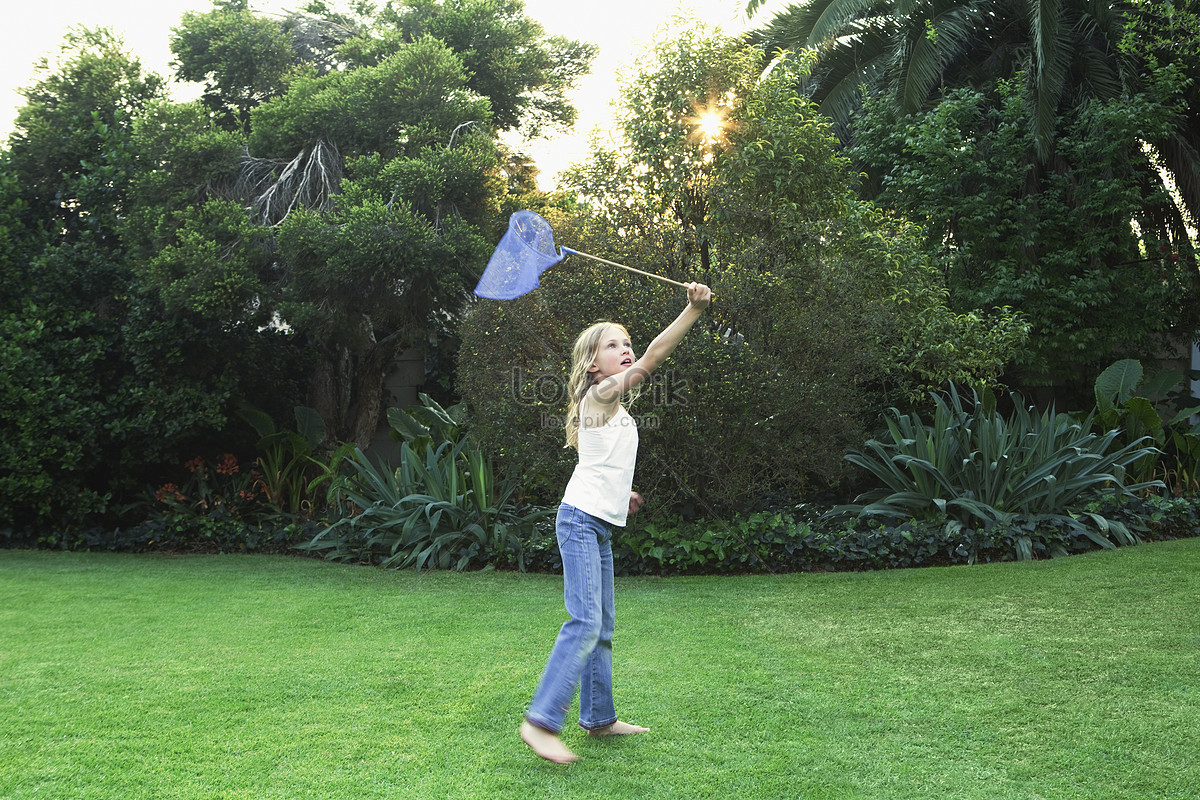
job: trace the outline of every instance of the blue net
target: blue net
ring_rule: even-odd
[[[525,210],[516,212],[510,217],[508,229],[497,246],[475,290],[475,294],[481,297],[500,300],[513,299],[529,292],[539,285],[538,278],[542,272],[562,260],[566,256],[556,251],[551,228],[548,222],[535,212]]]

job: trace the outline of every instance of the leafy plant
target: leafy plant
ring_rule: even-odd
[[[1025,335],[1025,324],[1007,310],[952,314],[946,304],[941,270],[922,248],[923,230],[854,200],[852,166],[833,152],[830,125],[798,90],[805,58],[773,60],[770,75],[760,77],[762,51],[698,27],[665,33],[646,54],[644,69],[623,87],[620,144],[593,148],[588,160],[564,174],[565,186],[588,202],[545,209],[557,239],[630,265],[654,265],[670,278],[709,282],[718,298],[631,410],[641,425],[637,488],[653,500],[642,515],[722,518],[753,511],[780,494],[801,497],[812,488],[837,484],[848,470],[843,454],[866,438],[878,410],[956,379],[994,379]],[[589,320],[619,320],[642,348],[680,311],[680,294],[583,263],[548,272],[538,291],[508,303],[477,302],[461,325],[457,387],[470,405],[483,442],[549,502],[560,492],[575,462],[562,445],[561,417],[571,340]],[[724,114],[722,134],[702,133],[697,123],[712,114]]]
[[[506,563],[514,557],[519,567],[524,567],[518,535],[552,512],[520,506],[514,499],[517,485],[513,480],[497,480],[492,462],[453,422],[453,417],[432,400],[423,396],[425,406],[405,412],[388,413],[394,430],[401,437],[399,466],[392,468],[376,462],[355,446],[343,462],[349,470],[333,475],[328,492],[329,503],[350,508],[352,513],[321,531],[305,548],[326,551],[329,558],[377,560],[384,566],[450,569],[461,570],[478,563]],[[434,443],[433,435],[454,437]],[[435,421],[433,428],[422,423],[421,419]]]
[[[457,441],[465,425],[467,412],[465,404],[460,403],[446,409],[426,394],[418,393],[422,405],[403,409],[392,407],[388,409],[386,415],[391,429],[389,434],[395,442],[407,442],[419,454],[423,454],[427,448],[450,441]]]
[[[311,468],[315,461],[310,457],[326,438],[325,424],[316,410],[305,406],[295,406],[296,431],[278,429],[270,415],[248,405],[243,405],[238,413],[261,437],[255,446],[261,453],[257,460],[258,470],[255,485],[267,503],[282,513],[311,519],[315,512],[314,502],[319,493],[319,485]]]
[[[1150,437],[1161,451],[1152,453],[1136,465],[1141,478],[1160,476],[1174,495],[1195,494],[1200,491],[1200,424],[1192,421],[1200,412],[1200,404],[1193,405],[1195,398],[1188,395],[1184,401],[1174,403],[1173,414],[1167,410],[1168,418],[1160,413],[1163,399],[1168,397],[1172,389],[1185,381],[1184,373],[1173,370],[1164,370],[1149,378],[1145,378],[1142,363],[1133,359],[1123,359],[1112,364],[1101,373],[1095,384],[1096,408],[1093,421],[1099,430],[1121,430],[1120,438],[1126,442],[1145,437]]]
[[[867,517],[904,518],[943,515],[967,527],[1011,529],[1019,524],[1064,526],[1072,536],[1084,536],[1103,547],[1138,543],[1139,537],[1121,522],[1098,511],[1069,512],[1096,495],[1115,493],[1128,496],[1145,489],[1163,486],[1160,481],[1125,482],[1131,465],[1156,452],[1145,436],[1118,446],[1116,429],[1100,435],[1091,432],[1091,417],[1080,421],[1052,409],[1040,412],[1026,406],[1020,395],[1011,395],[1014,411],[1008,420],[997,411],[994,395],[986,394],[966,402],[953,385],[947,393],[933,395],[935,410],[932,424],[925,424],[916,413],[902,414],[892,408],[887,419],[887,434],[846,455],[847,460],[871,473],[882,485],[860,495],[854,504],[835,507],[829,514]],[[1017,532],[1014,539],[1019,559],[1033,558],[1031,531]],[[1065,552],[1064,548],[1052,547],[1049,555]]]

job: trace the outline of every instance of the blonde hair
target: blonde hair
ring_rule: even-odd
[[[601,321],[590,326],[579,335],[575,341],[572,352],[572,362],[567,384],[568,404],[565,422],[566,446],[578,449],[578,433],[581,422],[581,408],[588,391],[593,384],[593,374],[588,371],[595,361],[600,349],[603,334],[610,327],[617,327],[628,338],[628,331],[623,325],[607,321]],[[631,391],[622,398],[626,403],[631,402],[636,397],[637,391]]]

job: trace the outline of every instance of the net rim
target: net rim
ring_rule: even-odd
[[[541,258],[554,258],[559,261],[566,257],[562,252],[562,248],[557,247],[553,240],[553,230],[549,223],[539,214],[530,210],[522,210],[513,213],[510,217],[508,228],[516,233],[518,238],[523,246]],[[550,237],[552,252],[548,254],[534,247],[521,233],[516,227],[519,222],[518,218],[538,220],[550,231]]]

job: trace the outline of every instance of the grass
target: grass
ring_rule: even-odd
[[[1054,798],[1195,798],[1200,784],[1200,538],[1042,562],[853,574],[619,580],[616,649],[618,707],[623,718],[652,726],[650,735],[618,740],[588,740],[572,725],[564,738],[584,758],[566,769],[539,761],[520,744],[515,730],[563,615],[559,578],[516,574],[418,574],[278,557],[175,557],[0,551],[0,798],[310,798],[722,798]]]

